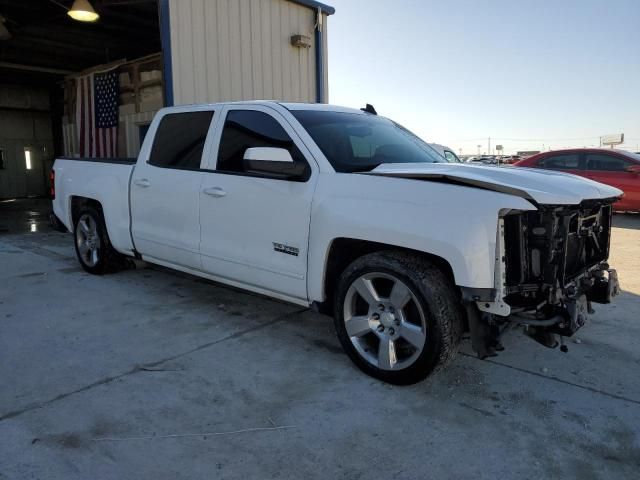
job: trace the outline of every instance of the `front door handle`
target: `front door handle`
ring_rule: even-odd
[[[204,194],[215,197],[223,197],[226,195],[226,191],[219,187],[212,187],[210,188],[205,188],[203,191]]]
[[[143,178],[143,179],[134,180],[134,184],[138,186],[143,187],[145,188],[150,186],[150,183],[148,179]]]

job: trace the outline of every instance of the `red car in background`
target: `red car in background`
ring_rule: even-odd
[[[624,197],[613,205],[616,210],[636,211],[640,212],[640,155],[619,150],[590,148],[551,151],[537,154],[515,163],[514,166],[557,170],[581,176],[621,189],[624,193]]]

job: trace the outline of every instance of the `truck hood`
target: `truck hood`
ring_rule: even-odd
[[[380,165],[366,174],[374,175],[445,182],[464,185],[518,196],[532,201],[538,204],[561,205],[580,204],[583,200],[600,199],[616,199],[624,193],[616,188],[568,173],[521,167],[497,167],[443,163],[397,163]]]

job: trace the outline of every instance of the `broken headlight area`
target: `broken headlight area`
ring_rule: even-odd
[[[562,341],[563,337],[573,335],[586,321],[588,314],[593,312],[591,303],[608,303],[619,291],[618,275],[608,264],[612,212],[611,201],[586,201],[577,206],[540,206],[537,211],[508,213],[503,218],[502,272],[497,272],[503,280],[501,287],[504,301],[510,308],[509,317],[497,315],[487,311],[477,313],[479,322],[488,326],[476,338],[474,348],[481,357],[493,354],[496,346],[500,347],[499,336],[503,328],[511,322],[526,325],[528,335],[549,348],[557,346],[556,335]]]
[[[586,302],[609,303],[617,291],[617,276],[606,263],[609,253],[612,209],[610,203],[596,202],[584,202],[579,206],[543,206],[538,211],[512,214],[504,217],[505,300],[511,307],[512,311],[535,311],[538,316],[574,308],[571,304],[577,302],[583,297]]]

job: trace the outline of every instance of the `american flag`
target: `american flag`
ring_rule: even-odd
[[[117,135],[119,90],[118,75],[116,69],[106,72],[89,74],[77,78],[76,115],[78,132],[80,157],[115,157],[117,150]]]

